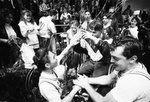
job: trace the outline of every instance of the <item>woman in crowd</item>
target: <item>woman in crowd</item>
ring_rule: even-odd
[[[38,28],[39,28],[35,21],[34,21],[31,11],[27,10],[23,10],[22,13],[21,18],[19,24],[19,28],[20,26],[22,37],[23,35],[26,39],[27,44],[32,47],[35,51],[39,48],[39,42],[37,34],[38,34]]]
[[[14,21],[14,19],[12,13],[9,9],[4,9],[6,8],[2,9],[1,8],[0,15],[0,68],[5,68],[12,67],[13,63],[14,64],[18,57],[17,56],[19,55],[16,55],[16,51],[15,51],[16,49],[11,45],[13,45],[16,38],[23,38],[20,31],[19,27]]]
[[[132,17],[131,20],[131,22],[128,29],[131,36],[134,38],[138,39],[138,28],[137,24],[141,21],[136,17]]]

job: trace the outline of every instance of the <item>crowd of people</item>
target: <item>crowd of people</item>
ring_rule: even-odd
[[[8,70],[20,68],[15,65],[22,64],[21,69],[26,69],[29,71],[36,68],[40,74],[37,85],[41,96],[49,102],[72,102],[76,94],[82,93],[80,94],[86,93],[88,97],[87,102],[150,102],[150,63],[149,65],[150,57],[150,16],[149,11],[145,9],[132,11],[132,8],[129,4],[126,9],[122,10],[123,5],[121,0],[44,0],[1,0],[0,3],[0,73],[0,80],[5,81],[7,72]],[[4,93],[4,91],[13,91],[4,84],[9,84],[12,82],[6,83],[11,80],[7,80],[5,82],[0,84],[0,93]],[[68,87],[69,91],[64,97],[63,91],[68,89],[64,89],[61,85],[71,79],[71,83]],[[10,95],[7,97],[1,99],[0,95],[0,101],[9,102],[19,102],[8,99]]]

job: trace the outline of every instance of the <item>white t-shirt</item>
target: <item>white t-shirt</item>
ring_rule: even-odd
[[[138,27],[137,26],[133,28],[129,28],[129,30],[131,34],[131,36],[137,39],[138,39]]]
[[[37,30],[38,28],[37,24],[35,22],[34,24],[30,23],[27,22],[26,25],[24,21],[20,21],[19,24],[18,24],[21,30],[21,34],[25,37],[29,38],[27,39],[26,40],[28,45],[32,47],[33,49],[38,48],[39,48],[39,41],[37,36],[38,32]],[[28,32],[29,29],[31,32]]]
[[[115,87],[111,90],[112,97],[113,96],[116,100],[118,102],[150,102],[150,80],[144,76],[137,74],[130,74],[135,72],[139,71],[137,72],[142,72],[146,74],[148,74],[148,73],[144,66],[143,68],[144,65],[140,64],[138,64],[134,70],[124,73],[118,80]]]
[[[66,12],[67,13],[62,13],[60,17],[60,20],[63,20],[64,17],[66,20],[70,18],[67,18],[70,16],[71,18],[71,14]]]
[[[88,26],[93,20],[90,20],[88,25],[88,22],[86,21],[85,20],[81,26],[83,29],[87,30],[88,28]]]
[[[7,24],[6,23],[5,27],[8,37],[8,38],[15,37],[16,39],[17,36],[15,31],[14,30],[11,25]]]
[[[39,22],[41,26],[40,32],[40,36],[46,38],[50,38],[50,37],[52,33],[56,33],[57,32],[56,29],[55,24],[51,21],[51,17],[49,16],[45,17],[41,17],[39,21]]]
[[[34,68],[33,67],[33,62],[34,64],[33,58],[35,55],[35,53],[33,49],[28,45],[24,43],[23,43],[20,49],[21,55],[22,55],[22,59],[24,62],[24,64],[25,68],[30,69]]]

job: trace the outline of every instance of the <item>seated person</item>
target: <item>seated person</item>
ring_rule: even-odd
[[[89,46],[93,49],[90,50],[88,46],[88,50],[87,48],[82,48],[81,43],[84,43],[85,41],[83,40],[80,41],[82,42],[74,47],[74,49],[75,51],[79,53],[83,53],[90,56],[90,59],[86,61],[86,62],[82,64],[78,72],[80,74],[86,74],[84,75],[95,77],[100,76],[106,74],[107,74],[109,65],[110,63],[110,51],[109,44],[105,41],[101,40],[102,32],[101,34],[102,26],[101,22],[97,21],[92,21],[94,22],[90,23],[89,27],[92,33],[87,32],[83,32],[82,36],[83,36],[82,38],[86,40],[86,42],[88,42],[89,43],[85,43],[90,45]],[[94,53],[92,52],[91,54],[91,51],[94,51]],[[90,53],[88,52],[90,51]]]
[[[39,80],[39,86],[40,92],[45,99],[49,102],[71,102],[74,96],[80,88],[78,86],[74,86],[73,90],[63,99],[61,100],[61,90],[60,84],[58,78],[60,78],[60,73],[59,74],[54,71],[58,71],[57,68],[60,68],[59,71],[60,72],[65,72],[65,68],[63,66],[57,67],[60,63],[61,59],[65,56],[74,45],[78,43],[79,36],[78,38],[77,38],[72,40],[68,46],[62,51],[60,55],[57,56],[53,53],[47,50],[49,49],[45,48],[42,48],[38,50],[33,59],[39,70],[41,70],[41,74]],[[63,73],[61,77],[63,77],[64,74]]]
[[[92,33],[86,32],[82,34],[82,38],[80,42],[80,46],[79,44],[74,47],[75,52],[84,53],[90,57],[89,60],[86,61],[82,63],[78,72],[78,73],[82,75],[84,74],[90,77],[96,77],[100,76],[105,75],[109,72],[108,71],[110,64],[110,49],[109,45],[107,41],[101,40],[102,36],[103,36],[101,32],[102,26],[102,24],[98,21],[93,21],[90,25],[89,27]],[[96,85],[94,85],[95,90],[96,89],[98,88],[98,90],[103,96],[107,94],[107,93],[110,89],[110,87],[106,85],[102,86]],[[90,98],[89,101],[90,102],[91,102]],[[92,43],[89,43],[90,42]]]
[[[87,78],[85,75],[78,78],[79,79],[74,81],[75,84],[80,86],[86,90],[94,102],[149,102],[150,100],[150,76],[147,71],[146,67],[140,62],[140,59],[142,55],[142,47],[139,41],[136,39],[132,37],[127,37],[129,36],[125,37],[119,42],[117,44],[112,50],[111,53],[111,61],[114,66],[114,68],[115,70],[110,74],[103,76],[95,78]],[[91,84],[93,84],[106,85],[114,83],[115,83],[115,87],[105,96],[103,96],[95,91],[90,85]]]

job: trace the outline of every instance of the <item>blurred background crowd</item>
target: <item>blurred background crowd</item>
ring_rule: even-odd
[[[65,47],[69,45],[71,39],[77,32],[77,28],[82,29],[93,34],[98,38],[108,43],[101,46],[101,52],[107,58],[102,60],[104,63],[108,61],[108,65],[104,65],[103,74],[108,73],[108,69],[110,64],[110,57],[107,51],[107,45],[115,45],[119,39],[125,36],[131,36],[141,42],[143,46],[143,54],[142,61],[148,69],[148,72],[150,72],[150,33],[150,17],[149,10],[143,7],[138,9],[134,6],[134,11],[129,1],[123,0],[0,0],[0,79],[3,84],[0,84],[0,102],[32,102],[42,102],[37,95],[36,97],[37,86],[31,91],[35,94],[28,94],[31,92],[22,91],[22,89],[30,90],[28,84],[34,84],[27,81],[31,81],[32,68],[34,63],[32,59],[38,49],[42,47],[48,47],[50,51],[58,55]],[[88,60],[87,55],[81,54],[82,50],[81,49],[81,53],[77,45],[73,50],[71,54],[73,57],[69,55],[69,60],[66,61],[67,66],[72,69],[67,73],[77,73],[77,69],[80,65]],[[96,70],[91,72],[90,74],[83,70],[78,73],[82,74],[86,74],[90,76],[99,76]],[[20,68],[25,67],[26,69],[20,70]],[[22,98],[17,99],[19,95]],[[86,66],[81,66],[84,67],[90,66],[89,64]],[[94,44],[89,41],[91,45]],[[26,101],[19,101],[24,100]]]

